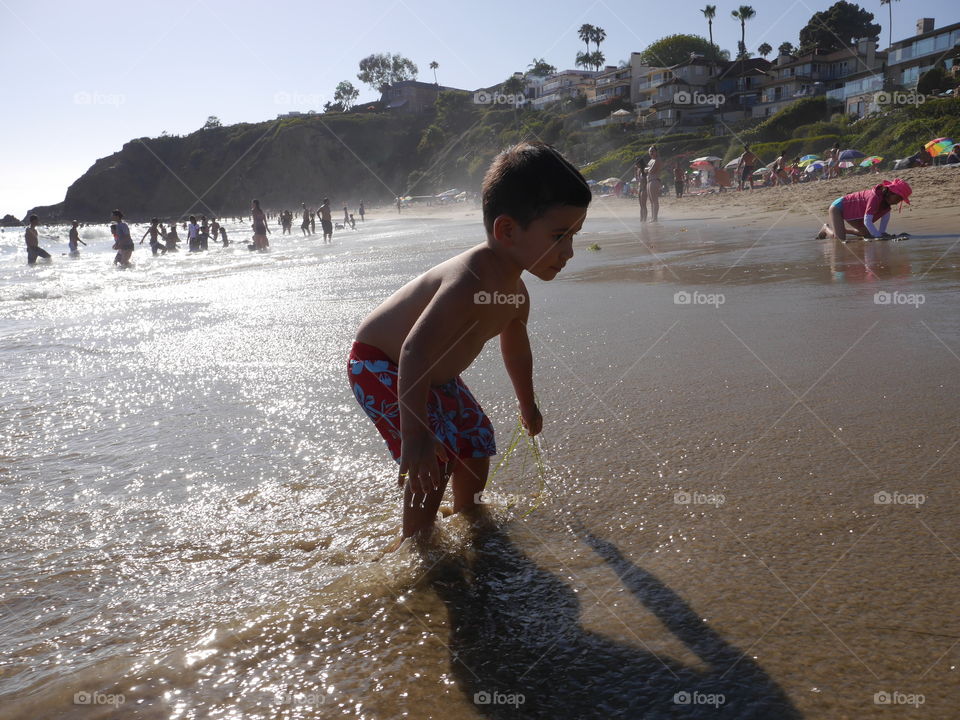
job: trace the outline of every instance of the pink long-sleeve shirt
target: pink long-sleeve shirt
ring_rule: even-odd
[[[891,208],[884,200],[884,187],[881,183],[873,188],[845,195],[842,199],[842,211],[844,220],[863,220],[868,230],[875,235],[882,233],[886,225],[886,219],[879,230],[874,226],[874,222],[889,214]]]

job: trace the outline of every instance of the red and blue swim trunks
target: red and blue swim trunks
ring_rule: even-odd
[[[461,458],[482,458],[497,454],[492,424],[460,376],[444,384],[431,387],[428,396],[427,413],[430,429],[449,451]],[[354,342],[350,354],[347,368],[350,385],[356,399],[385,440],[394,459],[399,461],[401,445],[400,419],[397,392],[398,366],[379,348],[360,342]]]

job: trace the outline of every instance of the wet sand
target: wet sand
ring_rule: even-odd
[[[590,215],[568,269],[553,283],[528,280],[547,487],[540,505],[526,516],[539,487],[528,450],[519,449],[493,483],[489,522],[444,521],[431,547],[377,560],[397,524],[399,502],[382,442],[349,394],[343,367],[353,327],[383,297],[411,276],[477,241],[478,208],[402,217],[382,238],[320,251],[297,239],[241,270],[223,266],[192,278],[103,291],[131,301],[129,317],[114,316],[92,296],[82,308],[101,320],[93,327],[63,328],[55,299],[35,310],[31,350],[9,350],[30,370],[4,387],[4,423],[17,419],[22,431],[6,442],[5,481],[16,501],[2,507],[9,557],[0,576],[13,648],[0,680],[1,716],[100,717],[110,709],[74,704],[76,692],[123,693],[122,715],[133,717],[581,718],[586,717],[788,718],[949,717],[960,700],[956,677],[960,644],[956,472],[960,334],[955,318],[958,238],[942,215],[904,213],[893,228],[914,233],[910,242],[841,243],[813,240],[814,224],[796,213],[705,220],[664,203],[664,222],[641,227],[632,204],[602,200]],[[516,424],[515,402],[494,341],[464,377],[494,422],[503,451]],[[102,353],[110,373],[64,387],[55,383],[78,353]],[[190,369],[155,370],[145,373],[144,359],[176,357]],[[109,406],[98,409],[93,383],[106,383]],[[50,413],[73,439],[50,437]],[[64,458],[59,441],[92,451]],[[161,297],[163,314],[136,302]],[[215,356],[222,374],[202,369]]]

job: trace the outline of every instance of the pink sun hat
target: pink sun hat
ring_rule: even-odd
[[[910,204],[909,197],[912,193],[912,189],[908,183],[905,180],[898,178],[891,181],[885,179],[882,183],[883,186],[901,197],[905,203]]]

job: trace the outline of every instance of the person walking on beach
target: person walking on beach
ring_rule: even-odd
[[[790,177],[786,169],[785,150],[781,150],[780,154],[775,160],[772,171],[773,173],[774,184],[779,185],[790,184]]]
[[[189,218],[189,225],[187,226],[188,252],[193,253],[199,251],[199,227],[197,223],[196,216],[191,215]]]
[[[324,242],[332,242],[333,227],[329,199],[325,197],[317,213],[320,216],[323,234],[323,238]]]
[[[648,193],[650,202],[651,216],[651,222],[658,222],[659,200],[662,189],[660,178],[661,164],[657,147],[653,145],[647,150],[650,156],[650,160],[647,167],[648,185]]]
[[[226,248],[229,246],[229,242],[226,229],[222,224],[219,229],[220,239],[222,243],[222,247]]]
[[[69,256],[77,259],[80,255],[78,244],[87,245],[79,237],[78,226],[79,224],[77,220],[73,220],[71,230],[70,228],[68,242]]]
[[[211,219],[210,235],[215,243],[219,241],[219,233],[220,225],[216,218]]]
[[[675,194],[677,199],[683,198],[685,173],[680,160],[678,159],[675,164],[673,171],[674,178]]]
[[[166,247],[160,245],[160,236],[159,219],[155,217],[151,219],[151,223],[147,230],[144,234],[140,242],[141,246],[148,235],[150,239],[149,243],[153,256],[156,256],[159,251],[162,255],[166,253]]]
[[[635,179],[637,183],[638,199],[640,207],[641,217],[641,222],[647,222],[647,190],[648,180],[646,166],[646,158],[638,157],[635,163]]]
[[[845,241],[848,233],[865,240],[874,239],[890,240],[895,236],[886,232],[892,206],[904,202],[910,204],[909,198],[913,190],[906,181],[898,178],[892,181],[886,180],[872,188],[842,196],[833,201],[829,207],[827,222],[822,227],[816,238],[821,239],[829,238]],[[879,219],[879,227],[874,223]]]
[[[345,229],[349,223],[349,219],[350,215],[349,213],[347,204],[344,204],[343,209],[344,214],[344,218],[343,223]]]
[[[38,215],[32,214],[29,219],[29,225],[25,231],[25,240],[27,251],[27,261],[28,265],[35,265],[37,258],[50,259],[51,257],[47,251],[39,247],[38,222]]]
[[[361,219],[361,222],[364,222],[365,209],[363,200],[361,200],[359,205],[358,212],[359,215]]]
[[[258,251],[263,251],[267,249],[269,244],[267,237],[269,230],[264,212],[261,210],[259,200],[255,199],[252,202],[251,212],[253,223],[253,241],[254,249]]]
[[[743,191],[745,183],[749,183],[749,189],[753,190],[753,185],[754,181],[753,176],[754,168],[759,161],[756,155],[750,149],[748,145],[743,144],[743,152],[738,162],[736,173],[738,184],[738,190]]]
[[[592,197],[590,188],[578,170],[551,147],[539,142],[519,144],[496,156],[483,181],[483,220],[486,240],[410,281],[371,312],[358,327],[346,368],[350,391],[383,437],[394,460],[399,462],[397,481],[403,489],[402,534],[388,550],[395,550],[401,541],[411,536],[428,537],[449,479],[453,484],[454,512],[471,512],[487,482],[490,460],[496,449],[492,423],[459,375],[473,363],[487,341],[498,334],[503,358],[517,398],[522,423],[531,437],[542,432],[543,418],[535,400],[532,355],[527,329],[530,301],[521,273],[525,270],[545,281],[554,279],[573,256],[573,237],[581,228]],[[489,301],[490,297],[514,298],[512,302]]]
[[[112,219],[116,227],[115,232],[116,242],[114,247],[118,252],[114,259],[114,264],[118,265],[122,268],[129,268],[131,265],[130,259],[135,248],[133,241],[130,235],[129,226],[123,220],[123,214],[119,209],[115,209],[112,213]]]
[[[199,250],[204,251],[208,251],[209,229],[208,219],[203,214],[201,217],[201,221],[199,230],[198,241]]]

